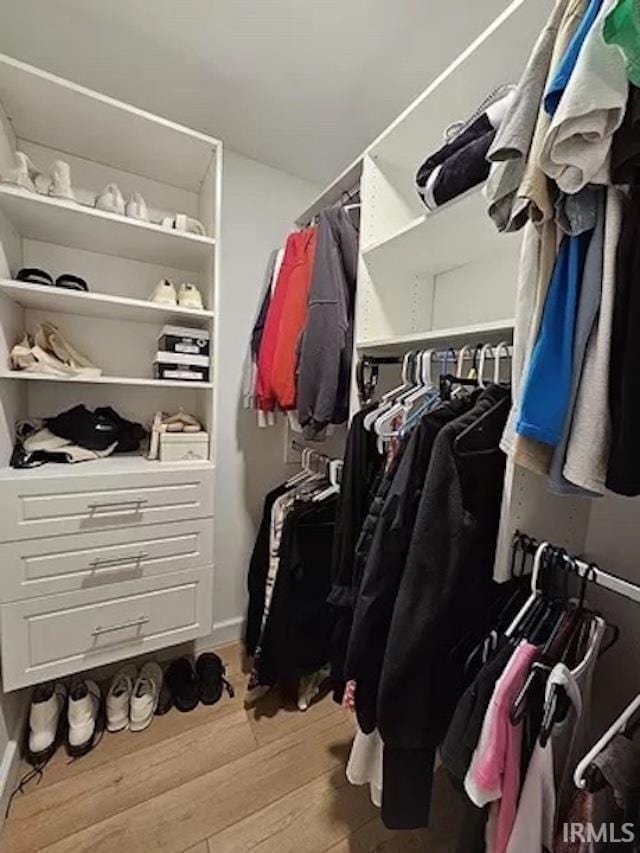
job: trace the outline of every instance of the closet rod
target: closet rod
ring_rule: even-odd
[[[633,584],[621,578],[603,571],[597,564],[588,562],[576,557],[570,557],[565,550],[548,543],[550,548],[554,548],[565,556],[565,558],[573,564],[579,577],[607,589],[640,604],[640,587]],[[514,536],[514,546],[517,541],[520,548],[527,553],[533,556],[541,543],[517,530]]]
[[[395,356],[373,356],[365,354],[360,357],[360,360],[372,366],[379,365],[399,365],[403,363],[406,353]],[[442,350],[434,350],[432,357],[434,361],[444,361],[453,357],[458,357],[460,349],[450,348]],[[467,345],[467,350],[463,355],[464,360],[470,360],[477,359],[478,354],[473,352],[474,345]],[[496,356],[494,350],[497,348],[490,344],[491,350],[485,357],[493,360]],[[428,347],[418,347],[413,352],[424,352],[428,350]],[[506,350],[511,357],[514,350],[512,346],[508,345]],[[500,352],[504,355],[505,351],[503,347]],[[478,353],[480,348],[483,345],[478,345]]]

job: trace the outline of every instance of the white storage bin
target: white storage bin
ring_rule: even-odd
[[[205,460],[209,459],[209,434],[205,431],[197,433],[161,433],[159,458],[161,462],[189,461]]]

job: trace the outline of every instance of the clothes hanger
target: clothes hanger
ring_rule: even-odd
[[[548,542],[542,542],[538,547],[535,555],[534,560],[531,578],[531,594],[515,618],[505,632],[505,636],[509,638],[514,635],[516,630],[533,607],[538,601],[542,593],[538,588],[538,584],[541,568],[542,558],[546,551],[550,547]]]
[[[406,391],[410,385],[410,372],[412,361],[414,357],[414,351],[411,350],[406,352],[403,358],[401,375],[402,379],[402,384],[383,395],[380,400],[377,407],[367,414],[363,421],[363,426],[367,431],[371,430],[377,418],[392,405],[396,396],[404,391]]]
[[[386,409],[374,422],[373,429],[382,443],[398,435],[398,429],[389,429],[395,419],[399,417],[405,418],[408,408],[408,400],[416,393],[422,390],[421,365],[422,352],[414,352],[411,366],[412,373],[407,384],[407,388],[398,394],[390,408]]]
[[[628,706],[596,743],[583,759],[576,766],[573,778],[575,786],[582,791],[587,788],[588,783],[585,777],[588,769],[596,757],[601,753],[617,734],[623,733],[626,729],[627,725],[630,721],[640,709],[640,693]]]
[[[329,461],[328,468],[328,474],[329,486],[321,491],[315,494],[312,499],[315,502],[320,502],[331,496],[340,492],[340,480],[343,467],[343,461],[335,459]]]
[[[309,475],[308,466],[308,454],[311,452],[309,448],[303,448],[301,452],[301,458],[300,462],[302,470],[294,475],[285,482],[285,486],[289,488],[307,479]]]
[[[493,352],[493,347],[489,344],[484,344],[480,352],[479,363],[477,374],[478,382],[481,388],[486,388],[487,386],[484,377],[485,367],[487,355]]]
[[[494,356],[495,360],[494,365],[494,371],[493,380],[494,384],[500,384],[500,370],[501,352],[506,355],[507,359],[511,359],[511,354],[507,342],[501,341],[496,346],[494,350]]]
[[[472,352],[472,348],[469,345],[465,344],[460,349],[458,354],[457,363],[456,376],[461,379],[463,375],[464,364],[464,360]]]

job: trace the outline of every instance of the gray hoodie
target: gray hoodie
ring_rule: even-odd
[[[317,240],[309,296],[307,320],[300,347],[297,389],[298,417],[307,439],[320,439],[327,424],[344,422],[348,418],[350,375],[353,340],[353,320],[357,267],[358,233],[346,212],[340,206],[322,210],[319,216]]]

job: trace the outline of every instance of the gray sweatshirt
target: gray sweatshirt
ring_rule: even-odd
[[[297,389],[298,411],[299,421],[308,439],[319,439],[328,423],[342,423],[348,418],[351,361],[353,341],[353,320],[357,267],[358,233],[346,212],[341,207],[332,207],[320,212],[314,263],[310,287],[307,320],[300,347]]]

